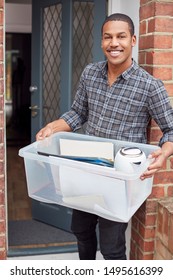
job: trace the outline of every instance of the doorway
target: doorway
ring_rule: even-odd
[[[7,151],[7,188],[8,210],[8,219],[9,223],[18,221],[31,219],[31,202],[29,196],[28,198],[25,173],[23,159],[18,156],[19,149],[30,143],[31,135],[31,129],[30,112],[29,108],[30,104],[30,97],[29,86],[31,82],[31,34],[26,33],[6,33],[6,96],[5,100],[6,112],[6,129]]]
[[[18,157],[18,150],[22,147],[30,143],[30,137],[31,126],[29,105],[30,107],[30,96],[29,87],[31,80],[31,34],[15,33],[6,33],[6,90],[6,100],[5,104],[6,108],[6,129],[7,151],[7,165],[8,207],[8,218],[10,221],[14,220],[27,219],[31,217],[30,208],[30,200],[27,195],[26,182],[23,163],[23,160]]]
[[[76,247],[76,241],[72,234],[64,232],[33,219],[31,199],[28,197],[26,178],[23,158],[18,155],[19,149],[31,143],[31,113],[29,108],[31,103],[31,94],[29,90],[31,83],[31,34],[26,33],[6,33],[6,78],[6,107],[8,107],[6,117],[7,160],[7,188],[8,210],[8,241],[9,245],[8,250],[8,256],[12,256],[47,253],[55,251],[56,253],[60,247],[60,242],[64,247],[64,251],[67,250],[67,242],[72,252]]]

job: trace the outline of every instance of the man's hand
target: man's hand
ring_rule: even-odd
[[[163,165],[167,158],[161,148],[157,150],[150,154],[148,158],[153,159],[153,161],[148,168],[140,177],[141,180],[145,180],[144,179],[152,177],[157,171],[161,169]]]
[[[47,137],[51,136],[53,133],[62,131],[71,132],[72,130],[70,126],[62,119],[57,119],[59,120],[56,120],[52,122],[51,122],[41,129],[36,135],[36,140],[39,141],[37,140],[42,140],[46,138]]]
[[[53,134],[53,130],[52,130],[51,126],[48,125],[46,126],[39,131],[36,135],[36,140],[39,141],[37,140],[42,140],[46,138],[47,137],[48,137]]]
[[[154,161],[150,165],[146,171],[146,172],[143,173],[140,178],[141,178],[141,180],[152,177],[155,173],[156,172],[163,167],[164,162],[166,161],[169,156],[173,155],[173,142],[166,142],[161,146],[163,147],[155,151],[149,155],[149,158],[152,158]]]

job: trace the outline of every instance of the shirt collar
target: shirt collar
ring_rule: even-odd
[[[138,68],[138,64],[132,59],[132,63],[131,66],[120,75],[122,77],[126,80],[130,78],[133,72]],[[101,64],[101,69],[103,76],[107,78],[107,71],[108,67],[107,65],[107,61],[104,61],[102,65]]]
[[[130,67],[125,71],[122,73],[122,77],[127,80],[127,79],[131,78],[132,73],[138,68],[138,66],[136,62],[132,59],[132,63]]]

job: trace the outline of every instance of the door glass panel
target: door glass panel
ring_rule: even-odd
[[[91,62],[93,61],[92,51],[93,41],[93,37],[94,15],[93,11],[94,7],[94,3],[86,1],[87,2],[75,1],[74,0],[73,7],[73,50],[72,73],[72,99],[74,98],[81,73],[86,65]]]
[[[61,33],[62,25],[62,4],[58,4],[53,6],[45,7],[43,15],[43,73],[43,116],[43,126],[53,120],[58,118],[60,113],[60,97],[61,99],[60,90],[60,83],[61,77],[60,72],[61,50],[61,39],[62,31]]]

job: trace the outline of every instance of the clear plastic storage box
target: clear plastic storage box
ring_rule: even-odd
[[[138,178],[142,172],[146,170],[150,162],[148,158],[135,174],[128,174],[118,171],[113,167],[107,167],[58,157],[41,155],[37,152],[60,155],[59,144],[59,139],[66,139],[109,142],[114,143],[114,154],[122,147],[133,147],[134,145],[142,150],[147,156],[159,147],[152,145],[135,143],[102,138],[67,132],[59,132],[44,140],[35,142],[19,150],[19,155],[24,158],[26,177],[29,197],[42,202],[53,203],[96,214],[104,218],[115,221],[124,222],[128,222],[132,216],[150,194],[152,189],[152,185],[153,179],[151,178],[142,181]]]

